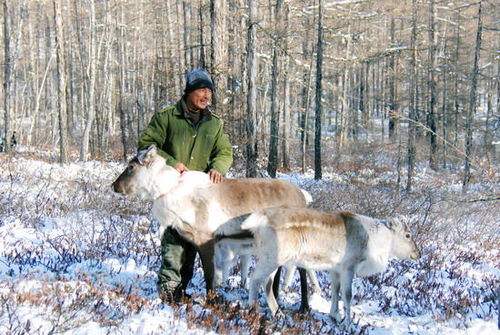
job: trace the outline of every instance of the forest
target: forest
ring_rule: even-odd
[[[475,172],[491,168],[498,153],[499,93],[498,25],[494,1],[467,2],[405,1],[322,1],[305,4],[301,1],[3,1],[3,92],[3,132],[8,142],[15,130],[20,144],[58,149],[61,163],[73,159],[109,158],[119,154],[124,158],[135,150],[137,139],[155,111],[178,100],[182,94],[186,71],[196,67],[207,68],[217,83],[213,109],[225,120],[225,128],[246,164],[247,176],[255,175],[256,165],[265,166],[272,177],[280,169],[313,167],[317,178],[331,157],[346,154],[363,143],[394,144],[409,175],[404,187],[410,189],[415,158],[422,156],[434,170],[464,166],[464,186]]]
[[[247,297],[236,272],[231,278],[231,287],[221,294],[231,302],[224,308],[187,303],[172,309],[161,304],[155,290],[156,271],[159,266],[158,224],[150,213],[150,206],[111,193],[109,186],[136,153],[138,140],[154,114],[177,102],[183,95],[188,71],[202,67],[210,73],[215,85],[211,110],[223,120],[235,157],[228,178],[254,177],[286,179],[313,194],[312,208],[328,211],[347,210],[376,217],[398,216],[411,225],[424,256],[416,263],[398,263],[382,275],[357,281],[353,302],[357,322],[351,333],[408,332],[431,334],[436,330],[453,333],[498,331],[499,268],[500,132],[500,34],[498,1],[383,0],[0,0],[0,79],[0,287],[0,333],[100,332],[249,333],[277,331],[303,333],[343,333],[325,316],[327,303],[320,299],[312,302],[313,314],[299,321],[290,313],[277,323],[240,309],[239,300]],[[297,277],[281,303],[289,309],[296,308]],[[198,266],[190,293],[203,297],[203,275]],[[319,274],[321,287],[329,287],[327,275]],[[160,326],[158,318],[170,321]],[[52,312],[45,316],[42,305]]]

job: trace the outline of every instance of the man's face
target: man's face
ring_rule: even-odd
[[[203,110],[207,108],[211,103],[212,95],[212,91],[208,88],[199,88],[189,93],[187,97],[188,103],[192,105],[195,108],[199,110]]]

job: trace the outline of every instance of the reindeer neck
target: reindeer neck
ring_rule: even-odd
[[[176,189],[180,181],[180,173],[176,170],[167,166],[159,172],[151,181],[150,189],[150,193],[151,197],[154,201],[167,195]]]

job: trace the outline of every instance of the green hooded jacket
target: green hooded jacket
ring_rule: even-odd
[[[185,117],[181,105],[181,101],[154,114],[148,126],[143,133],[138,142],[138,148],[143,149],[148,147],[153,144],[157,145],[158,152],[166,161],[167,165],[174,166],[179,162],[183,163],[189,170],[203,171],[206,172],[213,168],[224,175],[231,166],[233,159],[232,148],[227,135],[223,131],[223,122],[219,117],[213,114],[209,113],[203,116],[199,123],[195,126]]]

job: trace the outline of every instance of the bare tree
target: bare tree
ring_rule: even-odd
[[[407,158],[407,178],[406,191],[410,192],[412,188],[412,181],[415,163],[416,147],[415,149],[417,116],[416,109],[418,108],[418,104],[416,101],[417,94],[416,79],[417,75],[416,64],[416,49],[417,27],[417,7],[416,0],[412,0],[412,25],[411,36],[410,53],[411,51],[409,69],[410,73],[409,78],[409,106],[408,129]]]
[[[476,99],[477,83],[479,72],[479,63],[483,28],[482,23],[482,1],[479,1],[479,4],[477,20],[477,28],[475,48],[473,65],[471,70],[470,79],[469,106],[466,117],[465,128],[466,133],[465,144],[465,150],[464,173],[462,185],[463,192],[467,191],[471,176],[470,168],[470,164],[472,152],[473,117],[474,117],[476,110]]]
[[[11,84],[12,64],[11,60],[10,39],[11,34],[10,23],[9,6],[8,8],[7,0],[3,0],[3,18],[4,16],[3,25],[4,49],[4,64],[3,93],[4,97],[3,101],[4,117],[4,126],[5,148],[6,152],[10,150],[10,136],[11,128],[10,121],[11,117],[10,113],[11,105]]]
[[[316,95],[315,128],[315,172],[314,179],[322,179],[321,153],[321,133],[322,103],[321,99],[322,97],[322,73],[323,51],[323,12],[322,5],[323,1],[319,0],[318,11],[317,49],[316,68]]]
[[[396,51],[392,51],[389,57],[389,92],[390,96],[389,105],[389,114],[388,133],[389,139],[393,141],[395,137],[397,129],[397,117],[396,94],[396,78],[395,59]],[[390,31],[390,39],[391,47],[395,49],[395,18],[391,16]]]
[[[283,123],[282,147],[282,165],[283,169],[287,171],[290,170],[290,159],[289,155],[290,149],[289,141],[290,133],[290,125],[291,121],[290,112],[290,76],[291,72],[290,69],[291,65],[290,58],[288,52],[288,48],[289,44],[288,42],[289,20],[289,13],[290,11],[289,4],[285,4],[285,14],[284,33],[287,34],[283,37],[284,39],[284,48],[286,55],[285,54],[284,71],[284,79],[283,102],[282,125]]]
[[[458,129],[459,109],[459,83],[460,79],[459,62],[459,49],[461,41],[460,40],[460,31],[461,19],[460,21],[461,13],[459,8],[456,12],[455,43],[454,70],[454,97],[453,95],[454,103],[454,140],[453,142],[455,146],[458,141],[458,133],[459,133]]]
[[[214,81],[215,89],[214,104],[220,113],[225,116],[223,102],[225,94],[226,82],[225,82],[227,54],[227,44],[225,40],[226,32],[226,16],[227,8],[226,0],[210,0],[211,26],[211,73]]]
[[[203,68],[207,67],[206,66],[205,50],[204,39],[204,28],[203,23],[204,25],[203,14],[203,0],[199,0],[199,9],[198,13],[199,17],[199,42],[200,46],[199,57],[199,66]]]
[[[278,128],[279,120],[279,106],[277,102],[278,96],[278,77],[280,76],[279,69],[278,58],[280,58],[281,40],[282,29],[281,28],[281,15],[283,0],[277,0],[275,8],[275,39],[273,42],[273,53],[271,81],[271,91],[270,130],[269,151],[267,171],[272,178],[276,178],[276,173],[278,161],[278,144],[279,132]]]
[[[57,53],[57,66],[58,88],[58,103],[59,143],[59,152],[60,150],[59,161],[61,164],[67,162],[67,99],[66,63],[65,58],[62,13],[61,9],[62,5],[61,0],[53,0],[54,18],[56,32],[55,37]]]
[[[257,122],[256,107],[257,90],[256,86],[257,64],[257,59],[255,51],[256,28],[256,3],[252,0],[247,0],[248,13],[247,36],[247,43],[246,50],[247,58],[246,62],[247,72],[247,105],[246,128],[246,177],[256,177],[257,173],[257,160],[258,156],[257,151],[257,139],[256,126]]]
[[[89,46],[89,76],[88,109],[87,118],[84,131],[80,148],[80,160],[85,161],[88,159],[89,144],[90,140],[90,135],[94,120],[96,111],[95,98],[95,88],[97,65],[98,60],[97,57],[97,31],[95,7],[95,0],[90,0],[90,30],[91,28]]]
[[[309,19],[306,19],[306,32],[305,30],[306,37],[302,44],[303,61],[309,66],[304,67],[303,77],[302,98],[302,111],[300,115],[300,120],[299,124],[301,145],[301,161],[302,173],[305,173],[306,167],[306,147],[308,143],[308,132],[307,130],[309,125],[308,122],[309,115],[310,95],[310,90],[312,78],[313,59],[310,55],[310,43],[309,38],[311,27],[310,29]]]
[[[428,50],[428,61],[427,65],[428,83],[429,98],[428,101],[427,126],[429,130],[430,149],[429,164],[432,169],[437,169],[437,135],[435,111],[436,97],[436,85],[434,77],[435,57],[435,28],[434,19],[435,15],[434,4],[434,0],[429,0],[428,41],[429,45]]]

